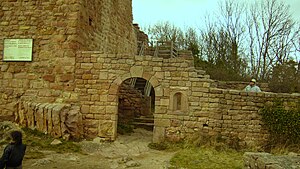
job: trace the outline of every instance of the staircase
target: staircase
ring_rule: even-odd
[[[136,81],[134,87],[135,88],[141,92],[143,96],[144,94],[145,96],[145,91],[144,91],[147,80],[140,78],[136,78]]]
[[[135,89],[140,91],[142,95],[147,96],[149,97],[151,93],[152,88],[151,84],[147,80],[140,78],[131,78],[129,83],[131,87],[135,88]],[[143,128],[147,130],[153,131],[154,122],[154,118],[152,113],[151,115],[135,117],[132,124],[133,124],[135,128]]]
[[[135,118],[132,124],[133,124],[135,128],[143,128],[150,131],[153,131],[154,123],[154,117],[152,116],[141,116],[136,118]]]
[[[174,43],[175,42],[169,41],[158,41],[157,40],[156,45],[148,46],[146,47],[144,43],[140,42],[139,44],[138,42],[138,55],[142,56],[143,55],[148,55],[157,57],[161,57],[165,59],[171,58],[178,57],[178,51]]]
[[[129,84],[130,82],[130,86],[138,90],[143,94],[141,95],[150,96],[152,88],[152,87],[149,81],[146,80],[141,78],[131,78]]]
[[[169,58],[173,58],[178,56],[178,52],[173,42],[171,41],[158,41],[156,45],[156,49],[154,53],[154,56],[161,57],[165,59]]]

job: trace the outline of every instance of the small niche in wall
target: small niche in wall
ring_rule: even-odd
[[[174,102],[173,100],[173,110],[177,111],[175,110],[181,110],[182,106],[182,95],[179,91],[177,94],[176,92],[173,98]]]
[[[187,96],[184,91],[182,92],[174,91],[176,92],[171,92],[170,99],[170,106],[171,112],[176,113],[176,114],[179,113],[183,113],[187,112],[188,109]]]

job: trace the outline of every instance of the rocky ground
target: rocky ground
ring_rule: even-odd
[[[118,136],[117,140],[113,142],[100,142],[100,139],[95,139],[92,141],[83,141],[79,143],[82,148],[84,153],[66,153],[60,154],[52,151],[38,150],[46,156],[40,159],[31,159],[25,158],[23,162],[23,168],[26,169],[121,169],[125,168],[146,169],[164,169],[170,167],[169,161],[176,152],[159,151],[148,148],[148,144],[151,143],[152,136],[152,132],[142,129],[135,129],[133,134],[127,135],[122,135]],[[4,146],[2,146],[1,151],[2,151]]]

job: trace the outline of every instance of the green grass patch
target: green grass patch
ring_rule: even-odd
[[[195,144],[195,142],[185,141],[174,143],[169,142],[155,143],[151,143],[147,146],[152,149],[166,151],[175,151],[176,153],[170,161],[171,167],[168,169],[179,169],[177,168],[193,169],[242,169],[244,164],[243,163],[243,155],[244,151],[234,149],[230,146],[223,143],[211,142],[206,142],[202,138],[202,140],[199,144]]]
[[[28,149],[38,149],[54,151],[58,153],[69,153],[76,152],[81,153],[81,147],[77,144],[73,142],[70,141],[60,140],[62,143],[57,145],[51,145],[51,142],[55,139],[50,136],[42,133],[36,130],[33,130],[26,128],[21,129],[25,132],[25,136],[23,140],[23,141],[27,146]]]
[[[148,147],[155,150],[165,150],[170,148],[168,144],[164,142],[160,143],[150,143],[149,142]]]
[[[223,169],[227,168],[234,169],[242,169],[243,167],[243,154],[242,152],[238,152],[234,150],[218,151],[213,148],[201,147],[193,147],[189,148],[186,148],[181,150],[177,152],[171,160],[170,162],[172,166],[170,169],[184,168],[191,169]]]
[[[26,152],[25,157],[23,158],[28,159],[38,159],[45,158],[45,154],[37,150],[29,149],[27,149]]]

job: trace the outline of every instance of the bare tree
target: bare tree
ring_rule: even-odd
[[[176,42],[179,47],[183,46],[184,44],[183,40],[184,38],[184,34],[182,30],[169,22],[159,22],[156,24],[148,27],[147,33],[149,37],[150,40],[155,41],[171,41]]]
[[[192,51],[194,55],[198,55],[199,51],[199,38],[195,29],[190,27],[185,30],[180,29],[182,28],[177,27],[169,22],[159,22],[153,26],[149,26],[147,33],[152,41],[173,41],[179,49],[184,50],[190,50]]]
[[[243,41],[245,34],[245,27],[243,23],[243,12],[245,7],[232,0],[226,0],[219,4],[219,11],[216,17],[219,19],[210,18],[210,16],[206,16],[206,28],[201,30],[201,36],[200,45],[203,49],[201,58],[207,61],[205,64],[210,65],[206,67],[212,70],[207,70],[211,77],[218,80],[242,80],[246,76],[246,72],[247,64],[245,63],[245,59],[243,46],[244,42]]]
[[[295,23],[289,13],[289,7],[282,2],[275,0],[265,1],[257,2],[250,7],[250,13],[247,18],[247,22],[249,37],[248,35],[249,43],[249,48],[248,53],[249,53],[251,69],[254,76],[263,80],[268,80],[270,74],[273,66],[277,63],[282,63],[288,61],[290,57],[295,39],[299,34],[299,30],[295,29]]]

